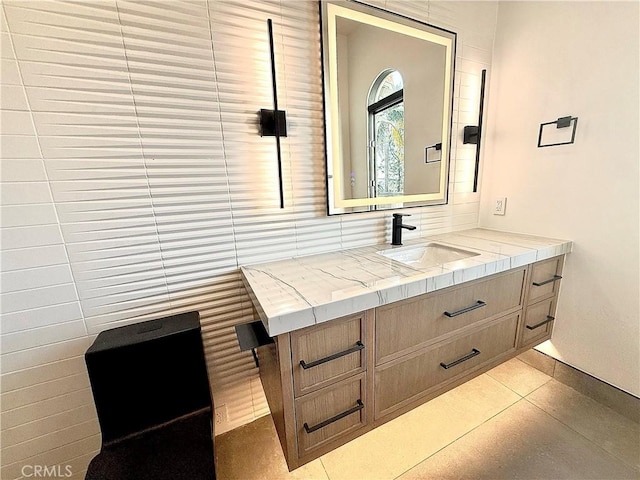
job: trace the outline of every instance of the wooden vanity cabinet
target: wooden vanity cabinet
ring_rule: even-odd
[[[371,429],[486,371],[550,337],[563,264],[561,256],[479,279],[277,336],[274,344],[258,348],[260,376],[289,468],[294,469],[353,439]]]
[[[457,336],[431,347],[420,350],[398,360],[389,362],[377,368],[375,374],[375,420],[383,419],[403,407],[418,405],[423,399],[436,397],[430,393],[440,392],[445,386],[469,375],[487,365],[493,365],[494,360],[510,358],[516,349],[516,336],[520,314],[513,314],[483,325],[473,332]]]
[[[527,276],[527,268],[521,267],[477,280],[391,304],[376,309],[376,321],[375,420],[390,419],[423,401],[442,393],[444,388],[488,365],[492,365],[496,360],[512,356],[517,347],[517,335],[524,298],[524,288]]]
[[[369,310],[318,325],[276,336],[274,344],[258,347],[258,354],[261,380],[290,471],[359,436],[373,427],[373,385],[371,378],[373,356],[370,351],[373,345],[374,310]]]
[[[519,342],[519,349],[525,349],[530,348],[550,338],[553,326],[564,261],[564,256],[559,256],[533,264],[530,269],[530,274],[528,278],[526,305],[524,312],[523,328],[521,330]]]
[[[315,326],[291,332],[290,338],[292,354],[292,368],[294,379],[294,395],[298,397],[343,379],[365,371],[366,365],[367,350],[364,342],[367,331],[366,316],[362,313]]]
[[[525,282],[526,268],[522,267],[459,285],[376,308],[376,366],[459,334],[464,330],[475,329],[480,323],[489,321],[521,309],[523,300],[523,287]]]

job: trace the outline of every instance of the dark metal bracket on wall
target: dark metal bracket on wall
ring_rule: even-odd
[[[436,163],[441,161],[442,159],[442,143],[436,143],[436,144],[425,147],[425,163]],[[440,158],[439,158],[435,160],[428,160],[428,154],[430,149],[434,149],[434,151],[439,151],[440,153]]]
[[[578,117],[567,116],[559,118],[555,121],[543,123],[540,126],[538,140],[538,148],[546,147],[562,145],[566,145],[574,143],[575,139],[578,119]],[[563,129],[571,126],[573,122],[573,127],[570,140],[563,142],[559,142],[553,143],[543,144],[543,131],[545,126],[550,125],[556,125],[556,129]]]
[[[276,144],[278,171],[280,202],[280,208],[284,208],[283,176],[282,173],[282,157],[280,139],[282,137],[287,137],[286,112],[278,109],[277,83],[275,65],[275,56],[273,34],[273,23],[271,19],[267,19],[267,23],[269,40],[272,82],[274,105],[274,109],[260,109],[259,114],[260,136],[275,136],[276,140]]]
[[[473,193],[477,192],[480,160],[481,143],[482,135],[483,114],[486,80],[486,69],[483,69],[481,75],[480,102],[478,124],[477,126],[465,126],[463,133],[463,144],[474,144],[477,146],[476,153],[474,174]]]

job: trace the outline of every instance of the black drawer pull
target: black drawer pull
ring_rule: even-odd
[[[448,369],[459,364],[472,358],[480,354],[481,352],[473,347],[472,352],[448,364],[442,363],[441,361],[440,366],[445,369]]]
[[[448,317],[454,317],[482,307],[486,306],[486,302],[482,301],[483,300],[478,300],[475,304],[457,311],[455,312],[450,312],[446,311],[445,310],[444,315]]]
[[[337,415],[318,424],[311,427],[305,422],[303,426],[307,434],[309,434],[326,426],[343,418],[361,410],[365,407],[363,403],[359,398],[356,403],[357,405]]]
[[[543,321],[537,324],[532,326],[526,325],[526,328],[530,330],[533,330],[538,328],[542,326],[555,320],[555,317],[551,316],[547,316],[547,318]]]
[[[542,286],[556,281],[562,279],[562,276],[556,275],[554,275],[553,278],[540,282],[533,282],[531,283],[535,286]]]
[[[341,357],[361,350],[365,348],[364,344],[360,341],[357,341],[355,346],[351,348],[341,352],[336,353],[318,360],[308,363],[303,360],[299,362],[303,369],[308,369],[330,361]]]

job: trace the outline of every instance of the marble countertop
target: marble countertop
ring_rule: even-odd
[[[478,255],[427,268],[419,268],[401,263],[376,253],[393,248],[386,244],[345,250],[241,267],[243,281],[263,323],[271,337],[358,312],[451,286],[570,252],[572,248],[571,241],[483,229],[471,229],[413,239],[396,249],[406,249],[429,242],[472,251]]]

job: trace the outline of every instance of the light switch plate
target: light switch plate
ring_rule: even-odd
[[[493,214],[496,215],[505,215],[506,209],[506,197],[496,197],[494,200],[494,205]]]

